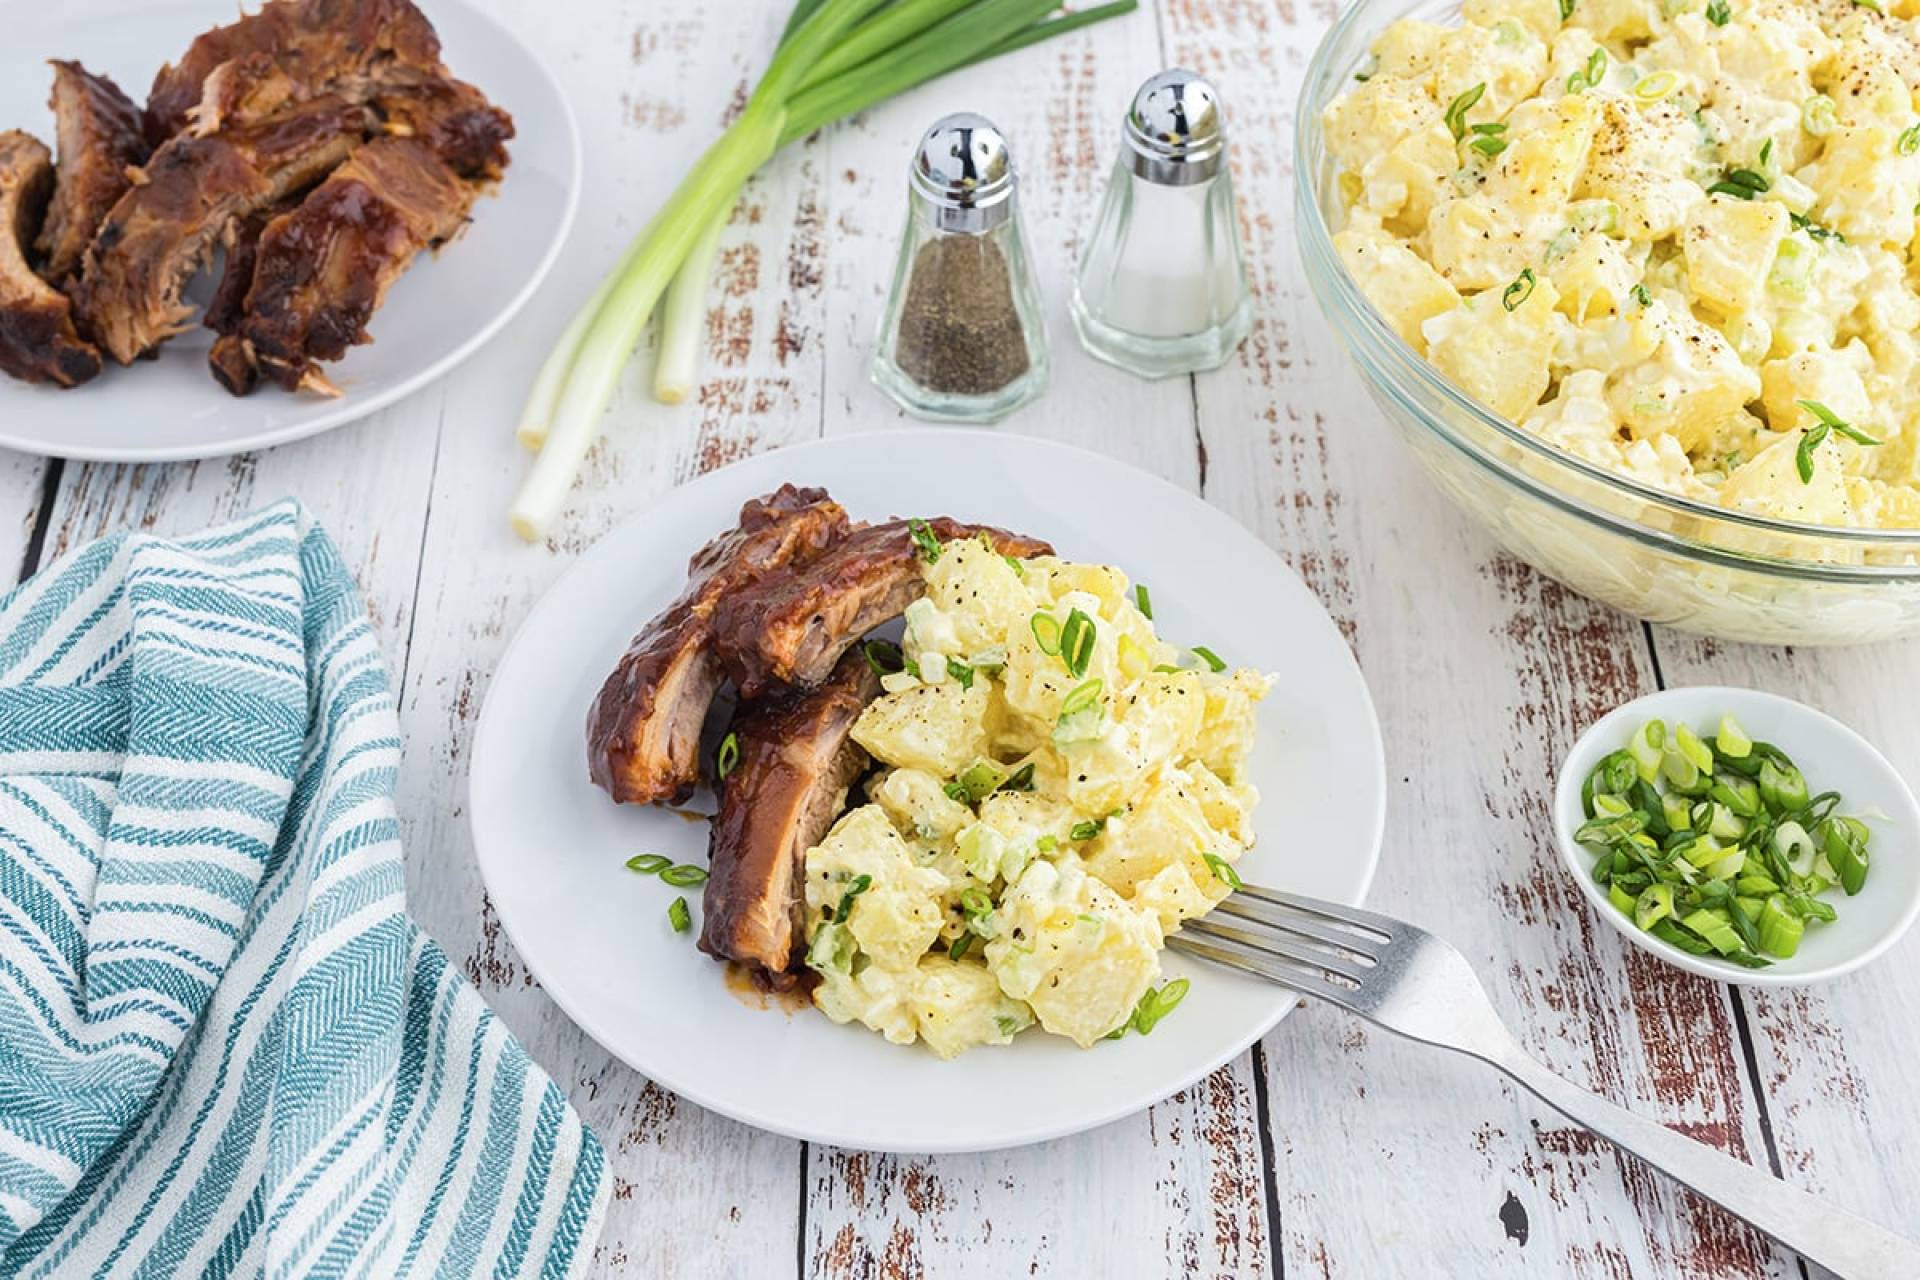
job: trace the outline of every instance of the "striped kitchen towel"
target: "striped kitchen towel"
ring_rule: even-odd
[[[606,1198],[603,1151],[568,1105],[443,954],[407,917],[393,792],[400,748],[395,710],[374,633],[338,552],[291,502],[193,538],[123,535],[91,544],[0,599],[0,1275],[29,1277],[564,1276],[585,1268]]]

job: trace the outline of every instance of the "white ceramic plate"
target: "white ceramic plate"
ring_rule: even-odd
[[[749,459],[677,489],[604,538],[535,607],[494,676],[477,731],[470,778],[471,818],[480,867],[493,905],[545,991],[594,1038],[645,1075],[710,1109],[782,1134],[862,1149],[920,1152],[995,1149],[1080,1131],[1144,1108],[1231,1060],[1285,1015],[1296,998],[1274,987],[1167,955],[1166,971],[1193,979],[1186,1001],[1148,1037],[1133,1036],[1086,1051],[1039,1031],[944,1063],[923,1047],[901,1048],[858,1026],[837,1026],[814,1010],[755,1009],[728,990],[721,968],[668,926],[665,909],[676,891],[625,869],[626,858],[645,851],[705,865],[707,826],[655,809],[616,806],[587,780],[583,731],[588,705],[632,634],[681,589],[687,557],[716,532],[734,525],[741,502],[788,482],[823,486],[858,518],[945,514],[1044,536],[1067,558],[1114,563],[1150,586],[1158,628],[1173,641],[1210,646],[1231,662],[1277,673],[1276,689],[1262,705],[1251,777],[1259,788],[1258,844],[1238,867],[1246,879],[1357,905],[1371,881],[1381,841],[1385,792],[1381,739],[1365,683],[1340,633],[1308,590],[1272,551],[1222,513],[1160,479],[1075,448],[995,432],[922,430],[824,441]]]
[[[1582,735],[1563,766],[1554,797],[1556,842],[1566,863],[1599,915],[1640,947],[1685,970],[1744,986],[1795,986],[1833,978],[1860,967],[1888,951],[1920,917],[1920,807],[1913,792],[1885,756],[1853,730],[1822,712],[1778,695],[1735,687],[1696,687],[1665,690],[1617,707]],[[1670,727],[1683,721],[1697,732],[1711,732],[1730,713],[1750,737],[1776,745],[1796,762],[1815,794],[1834,789],[1843,797],[1839,812],[1863,818],[1871,830],[1869,874],[1860,893],[1850,898],[1836,889],[1824,897],[1838,912],[1835,922],[1809,925],[1795,956],[1752,971],[1708,956],[1694,956],[1638,928],[1611,904],[1591,873],[1597,857],[1574,842],[1573,834],[1585,820],[1581,797],[1584,781],[1605,756],[1622,747],[1642,723],[1658,717]]]
[[[421,0],[443,41],[447,64],[513,115],[516,126],[509,169],[497,192],[477,200],[469,229],[437,257],[424,257],[399,280],[369,326],[375,340],[326,370],[345,395],[333,400],[264,386],[247,398],[233,398],[209,377],[205,359],[213,335],[198,328],[163,345],[158,359],[123,368],[111,364],[92,382],[70,391],[30,386],[0,375],[0,446],[69,458],[140,462],[216,456],[288,442],[354,421],[424,386],[470,355],[509,320],[548,272],[571,226],[580,190],[580,143],[564,94],[534,56],[494,21],[457,0]],[[96,0],[54,4],[10,1],[0,4],[0,129],[24,128],[53,147],[48,57],[72,58],[112,78],[137,102],[143,102],[157,68],[180,55],[199,32],[234,19],[233,0]],[[203,303],[212,286],[203,276],[188,296]]]

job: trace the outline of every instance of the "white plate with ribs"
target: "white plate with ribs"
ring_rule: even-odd
[[[576,125],[561,89],[531,53],[496,22],[459,0],[421,0],[419,11],[439,40],[438,64],[418,40],[370,69],[356,64],[316,89],[298,80],[325,60],[306,50],[263,67],[254,81],[234,74],[231,121],[266,122],[252,135],[239,122],[222,131],[254,164],[252,205],[183,199],[180,207],[222,209],[214,249],[186,255],[199,268],[178,297],[152,296],[119,282],[178,274],[154,269],[125,244],[84,302],[86,266],[58,272],[54,239],[30,236],[25,257],[74,295],[75,336],[99,349],[98,374],[69,388],[0,375],[0,446],[77,460],[150,461],[218,456],[291,441],[352,422],[420,389],[472,354],[511,318],[547,274],[571,227],[582,180]],[[232,0],[87,0],[55,5],[0,0],[0,132],[24,130],[58,158],[62,133],[49,102],[55,59],[71,60],[119,88],[73,93],[62,102],[94,104],[95,138],[116,137],[115,147],[75,155],[139,153],[139,134],[165,130],[165,100],[149,96],[163,64],[187,65],[197,36],[236,21]],[[249,395],[234,395],[213,376],[214,333],[202,323],[227,271],[226,243],[248,223],[224,212],[244,206],[273,239],[272,214],[302,215],[274,240],[286,288],[281,312],[235,308],[235,327],[258,315],[262,334],[290,344],[288,359],[249,356],[227,380],[255,384]],[[447,115],[430,116],[431,93],[455,77],[512,118],[505,173],[491,182],[493,162],[456,157]],[[352,142],[323,155],[320,140],[258,141],[300,111],[315,128],[357,129]],[[364,322],[372,342],[351,345],[352,290],[397,273],[383,301]],[[344,225],[363,203],[346,178],[395,196],[379,229]],[[293,0],[281,12],[400,13],[403,0],[363,0],[324,8],[317,0]],[[355,235],[382,246],[395,265],[377,270],[327,243]],[[430,145],[447,166],[431,184],[418,181],[407,150]],[[364,114],[359,124],[321,116],[343,98]],[[370,42],[350,35],[329,56],[351,61]],[[345,356],[305,357],[330,332]],[[22,265],[0,246],[0,278]],[[111,227],[114,210],[108,212],[74,224]],[[88,368],[70,360],[58,366],[63,379]],[[324,252],[332,273],[306,268]],[[91,172],[125,171],[124,164],[101,162]],[[51,201],[62,209],[65,168]],[[275,76],[295,66],[291,91]],[[409,241],[381,240],[403,225]],[[9,301],[7,280],[0,279],[0,311]],[[183,330],[156,343],[154,333]]]
[[[626,866],[638,854],[707,867],[709,794],[704,787],[681,809],[616,803],[589,777],[589,760],[606,761],[604,736],[588,732],[589,711],[634,636],[682,593],[693,553],[742,520],[742,505],[789,485],[821,487],[856,520],[943,516],[1048,540],[1063,559],[1117,566],[1149,586],[1157,630],[1275,677],[1243,775],[1259,789],[1252,846],[1236,865],[1245,880],[1357,905],[1375,873],[1385,812],[1382,742],[1365,683],[1337,626],[1280,557],[1223,513],[1163,480],[1079,449],[997,432],[918,429],[895,436],[862,435],[779,450],[737,463],[673,491],[606,536],[533,608],[494,675],[478,725],[469,776],[471,827],[488,896],[532,974],[577,1024],[635,1069],[696,1103],[775,1133],[855,1148],[903,1152],[985,1150],[1039,1141],[1099,1126],[1153,1104],[1232,1060],[1289,1013],[1295,996],[1163,951],[1164,977],[1191,981],[1185,1001],[1152,1032],[1081,1047],[1037,1028],[943,1061],[923,1045],[896,1046],[856,1024],[838,1025],[800,999],[764,996],[695,947],[713,903]],[[782,611],[757,609],[765,575],[718,603],[716,630]],[[684,891],[694,907],[693,929],[675,933],[667,908]],[[805,593],[800,621],[853,614]],[[839,542],[801,571],[838,587],[848,575],[824,570]],[[756,747],[745,746],[727,790],[732,799]],[[726,710],[716,705],[702,757],[709,758]],[[707,890],[728,880],[717,864]]]

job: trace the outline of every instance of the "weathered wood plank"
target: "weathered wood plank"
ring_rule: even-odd
[[[37,553],[30,557],[28,553],[42,514],[45,479],[53,462],[29,455],[0,449],[0,585],[2,591],[35,569],[40,559]]]
[[[1920,1236],[1920,1171],[1909,1153],[1920,1147],[1920,1118],[1911,1102],[1915,1027],[1920,1025],[1920,995],[1910,978],[1920,960],[1920,936],[1912,935],[1869,968],[1834,982],[1797,990],[1744,990],[1740,996],[1749,1012],[1756,1063],[1767,1101],[1784,1178],[1910,1235]],[[1920,779],[1920,739],[1909,691],[1916,668],[1916,648],[1910,643],[1841,650],[1797,649],[1726,645],[1662,628],[1654,633],[1663,674],[1670,685],[1726,684],[1764,689],[1801,700],[1843,720],[1876,744],[1909,781]]]
[[[901,1277],[979,1272],[1064,1276],[1266,1275],[1270,1264],[1251,1059],[1244,1057],[1149,1112],[1084,1135],[1024,1150],[969,1156],[898,1158],[816,1147],[810,1154],[802,1258],[807,1274],[825,1277]],[[947,110],[979,109],[1007,134],[1021,175],[1024,218],[1048,312],[1056,373],[1049,396],[1009,419],[1005,427],[1101,450],[1193,487],[1200,477],[1187,381],[1143,383],[1084,356],[1066,313],[1073,269],[1118,147],[1120,117],[1135,86],[1161,63],[1153,15],[1142,13],[944,80],[875,111],[828,138],[834,190],[828,268],[827,431],[915,428],[866,382],[874,335],[893,269],[906,208],[905,173],[920,132]]]
[[[677,483],[742,455],[817,435],[822,291],[814,267],[828,195],[813,145],[797,147],[751,184],[727,231],[709,314],[710,345],[696,396],[680,407],[653,401],[647,355],[631,366],[585,474],[547,548],[525,548],[506,528],[504,510],[529,458],[512,440],[513,417],[536,366],[566,317],[719,131],[777,38],[781,6],[760,4],[745,15],[692,0],[637,0],[570,11],[564,24],[535,0],[506,0],[495,11],[549,60],[573,95],[590,161],[579,223],[554,279],[481,362],[448,383],[447,428],[434,478],[416,622],[401,704],[408,745],[399,795],[408,823],[413,911],[457,959],[539,1062],[560,1080],[607,1145],[614,1182],[608,1221],[596,1250],[594,1274],[705,1277],[786,1275],[795,1265],[801,1145],[739,1126],[680,1100],[619,1063],[572,1025],[529,975],[481,890],[465,815],[467,750],[490,675],[515,627],[579,549]]]
[[[1654,682],[1641,629],[1620,615],[1577,598],[1504,557],[1427,485],[1356,383],[1308,294],[1293,248],[1291,133],[1301,71],[1332,11],[1261,0],[1173,0],[1165,13],[1171,58],[1217,77],[1228,106],[1260,318],[1237,363],[1195,384],[1210,496],[1282,549],[1348,632],[1377,695],[1393,781],[1388,843],[1373,901],[1453,939],[1477,964],[1503,1014],[1531,1052],[1577,1081],[1744,1156],[1762,1151],[1725,990],[1648,961],[1600,926],[1547,847],[1547,799],[1558,762],[1581,726]],[[1752,1233],[1686,1198],[1473,1066],[1385,1037],[1328,1010],[1283,1026],[1265,1045],[1282,1260],[1287,1273],[1353,1276],[1402,1273],[1415,1257],[1448,1274],[1618,1276],[1784,1276],[1792,1267]]]

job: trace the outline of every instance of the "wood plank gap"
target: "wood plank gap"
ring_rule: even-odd
[[[1197,387],[1197,376],[1193,374],[1187,375],[1194,439],[1197,452],[1198,489],[1202,497],[1205,498],[1208,476],[1209,458],[1202,429]]]
[[[1281,1247],[1281,1214],[1278,1198],[1278,1176],[1275,1144],[1271,1124],[1267,1082],[1268,1068],[1263,1041],[1256,1041],[1252,1049],[1256,1116],[1262,1167],[1271,1269],[1274,1280],[1285,1280],[1284,1251]]]
[[[41,494],[35,515],[34,524],[24,551],[17,581],[24,582],[37,571],[56,505],[65,464],[64,459],[48,458],[42,477]]]
[[[1662,666],[1656,637],[1650,622],[1642,621],[1641,625],[1645,638],[1655,683],[1657,690],[1666,690],[1668,686]]]
[[[803,1140],[799,1145],[798,1211],[795,1250],[796,1272],[797,1280],[807,1280],[807,1245],[810,1151],[810,1142]]]
[[[413,587],[408,604],[407,631],[400,654],[399,669],[394,687],[396,708],[406,688],[406,679],[412,656],[415,630],[421,610],[420,603],[429,534],[432,522],[435,487],[443,444],[447,402],[442,398],[436,422],[434,447],[425,494],[424,510],[421,519],[421,534]]]

